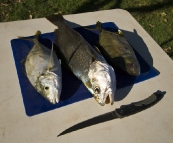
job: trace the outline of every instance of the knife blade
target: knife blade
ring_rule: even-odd
[[[122,105],[121,107],[116,109],[113,111],[103,114],[87,120],[79,123],[67,129],[60,133],[57,137],[64,135],[71,132],[81,129],[94,125],[108,121],[115,119],[120,118],[120,119],[137,113],[142,111],[154,105],[160,101],[166,93],[166,92],[157,91],[147,98],[143,100],[126,105]]]

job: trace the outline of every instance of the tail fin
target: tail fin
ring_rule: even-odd
[[[41,36],[41,31],[37,30],[39,31],[36,31],[35,36],[34,34],[35,39],[39,39],[40,34]]]
[[[101,33],[102,31],[102,23],[98,21],[96,24],[96,30],[100,31]]]
[[[119,28],[117,34],[123,37],[124,37],[124,36],[121,30]]]
[[[59,26],[59,23],[64,21],[64,19],[61,13],[57,13],[59,14],[54,14],[46,17],[46,19],[50,21],[52,23],[57,26]]]
[[[19,39],[27,40],[30,41],[35,42],[35,40],[38,40],[40,35],[41,35],[41,33],[38,29],[38,32],[37,30],[34,36],[34,38],[30,38],[26,37],[18,36]]]

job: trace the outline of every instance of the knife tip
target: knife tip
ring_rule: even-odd
[[[65,131],[67,130],[64,131],[62,132],[58,135],[56,136],[58,137],[62,135],[69,133]]]
[[[57,137],[61,136],[62,134],[61,132],[58,136],[57,134]]]

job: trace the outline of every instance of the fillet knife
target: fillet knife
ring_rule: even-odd
[[[67,129],[60,133],[57,137],[61,136],[74,131],[88,127],[94,125],[108,121],[119,118],[121,119],[128,116],[135,114],[148,108],[154,105],[160,101],[163,97],[166,92],[157,91],[147,98],[138,102],[134,102],[130,104],[126,105],[122,105],[121,107],[114,110],[114,111],[103,114],[87,120],[79,123]]]

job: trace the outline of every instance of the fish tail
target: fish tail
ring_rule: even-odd
[[[58,26],[60,25],[60,23],[64,22],[64,19],[61,13],[57,13],[59,14],[54,14],[46,17],[47,21],[48,20],[55,25]]]
[[[19,36],[17,36],[18,38],[23,40],[32,41],[33,43],[33,39],[31,38]]]
[[[123,37],[124,37],[124,36],[121,30],[119,28],[117,34]]]
[[[37,30],[34,36],[35,39],[39,39],[40,35],[41,35],[41,31],[38,30],[38,32]]]
[[[34,38],[25,37],[19,36],[17,37],[20,39],[26,40],[29,41],[35,42],[40,38],[38,37],[42,34],[41,33],[39,30],[35,33]]]
[[[101,33],[102,31],[102,23],[98,21],[96,24],[96,30],[100,31]]]

